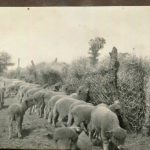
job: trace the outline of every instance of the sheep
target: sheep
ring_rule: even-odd
[[[8,110],[9,126],[9,139],[13,138],[12,137],[12,133],[13,127],[12,129],[13,123],[13,121],[16,121],[17,126],[17,130],[18,138],[21,138],[22,136],[22,126],[23,118],[25,113],[28,108],[35,104],[35,102],[33,98],[34,97],[31,97],[27,99],[22,102],[22,104],[18,104],[16,103],[9,106]]]
[[[78,101],[70,105],[69,110],[68,117],[67,126],[71,126],[73,120],[71,112],[74,107],[82,104],[88,104],[84,101]]]
[[[91,119],[90,123],[91,131],[94,130],[99,134],[103,142],[103,148],[104,150],[108,150],[110,142],[114,145],[120,149],[123,145],[125,141],[126,137],[126,130],[122,129],[119,125],[119,121],[116,114],[113,112],[107,107],[103,105],[98,105],[93,110],[91,114]]]
[[[21,91],[20,104],[22,101],[24,96],[25,98],[26,96],[26,92],[32,88],[36,87],[40,87],[40,85],[36,84],[32,84],[26,83],[24,87],[23,87]]]
[[[70,113],[70,116],[71,120],[75,121],[73,122],[73,126],[77,126],[81,127],[82,126],[87,133],[88,129],[88,126],[90,122],[91,118],[91,114],[92,110],[96,107],[94,106],[93,105],[89,103],[87,105],[86,103],[84,104],[77,105],[72,108],[69,113]],[[71,123],[67,125],[71,125],[70,126],[72,125],[72,121],[70,121]]]
[[[5,93],[7,97],[9,96],[13,96],[17,94],[18,91],[20,86],[25,83],[22,81],[15,81],[10,84],[6,86],[5,85],[6,91]]]
[[[77,90],[76,92],[77,94],[77,99],[78,99],[88,102],[90,99],[89,92],[89,88],[88,88],[84,86],[80,86]],[[74,96],[75,96],[75,95],[74,94]]]
[[[24,96],[22,101],[24,101],[24,99],[28,97],[33,96],[33,94],[41,90],[43,88],[37,87],[30,87],[32,88],[27,91],[25,96]],[[33,106],[29,108],[29,114],[30,116],[34,108],[34,106]]]
[[[129,125],[127,120],[126,119],[123,114],[122,107],[119,101],[118,100],[116,101],[111,105],[109,107],[110,110],[114,112],[117,116],[119,120],[119,123],[120,127],[124,128],[122,129],[127,129]]]
[[[44,99],[45,104],[44,113],[44,118],[47,119],[48,117],[48,111],[49,113],[48,108],[48,102],[51,97],[57,95],[65,95],[63,96],[67,95],[63,92],[59,92],[47,90],[46,92],[45,90]]]
[[[73,98],[71,97],[67,97],[63,99],[64,98],[58,99],[60,100],[56,102],[55,105],[54,109],[53,110],[53,126],[57,125],[56,124],[57,117],[59,116],[59,118],[58,118],[60,123],[61,123],[62,126],[63,124],[62,122],[65,117],[68,117],[69,109],[70,105],[74,103],[75,102],[80,101],[80,100],[88,102],[89,98],[89,88],[87,88],[84,86],[80,86],[77,91],[77,93],[78,99]],[[61,101],[63,102],[58,102]]]
[[[41,119],[44,112],[45,103],[44,100],[44,96],[45,92],[43,88],[42,90],[37,91],[32,95],[34,98],[34,99],[38,105],[36,105],[36,106],[38,113],[38,114]]]
[[[52,123],[53,112],[52,114],[54,106],[57,101],[61,98],[65,96],[63,95],[56,95],[54,96],[50,99],[49,98],[48,105],[48,123],[52,124],[50,123]]]
[[[77,93],[73,93],[69,95],[72,96],[70,97],[77,99],[79,99],[79,97]]]
[[[5,89],[6,88],[2,87],[0,89],[0,109],[2,109],[4,104],[4,95]]]
[[[17,93],[17,97],[20,103],[21,103],[23,96],[23,89],[28,85],[30,85],[26,83],[22,83],[19,88]]]
[[[92,150],[92,143],[90,139],[84,131],[83,131],[79,134],[77,144],[77,148],[80,150]]]
[[[64,97],[69,96],[73,98],[74,98],[78,95],[75,93],[74,93],[70,95],[56,95],[51,97],[53,98],[50,98],[48,102],[48,107],[47,105],[48,109],[48,123],[52,123],[52,116],[53,112],[52,114],[54,106],[57,101],[61,98]],[[74,95],[75,95],[75,96],[74,97]]]
[[[28,83],[26,83],[26,84],[22,86],[22,87],[19,91],[19,102],[22,103],[23,98],[25,95],[27,90],[31,88],[31,85]]]
[[[54,140],[56,144],[56,149],[62,149],[79,150],[92,150],[92,144],[90,140],[86,134],[81,130],[77,128],[73,127],[62,127],[57,129],[56,129],[53,136]]]
[[[63,127],[56,129],[54,133],[54,136],[53,137],[56,144],[56,149],[68,149],[75,150],[77,149],[77,145],[78,135],[75,130],[76,129],[71,128]]]
[[[44,118],[47,119],[48,113],[48,102],[51,97],[56,95],[60,95],[65,94],[63,92],[59,92],[51,91],[47,89],[46,91],[46,89],[42,89],[42,90],[35,92],[33,96],[34,96],[37,101],[41,101],[41,106],[39,106],[40,108],[40,116],[41,118],[44,113]]]
[[[70,95],[57,95],[53,96],[50,100],[49,98],[48,105],[48,123],[52,123],[52,122],[53,112],[52,114],[54,106],[57,101],[61,98],[68,96],[73,98],[77,98],[78,94],[77,96],[77,93],[74,93]],[[84,102],[83,100],[82,102]]]
[[[81,101],[70,97],[64,97],[60,99],[55,103],[55,105],[53,111],[53,121],[52,125],[55,126],[56,126],[56,122],[58,117],[58,120],[61,124],[63,127],[64,125],[62,121],[67,117],[68,117],[69,112],[69,108],[73,103]]]
[[[117,114],[120,113],[121,107],[120,103],[117,99],[117,101],[113,101],[115,102],[111,105],[109,105],[110,110]]]

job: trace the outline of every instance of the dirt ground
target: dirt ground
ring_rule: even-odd
[[[26,112],[23,123],[23,139],[19,139],[15,138],[15,132],[14,134],[14,138],[10,140],[8,138],[8,123],[7,110],[8,106],[12,103],[16,103],[18,101],[14,98],[10,98],[5,100],[5,108],[1,110],[0,111],[0,148],[9,148],[14,149],[12,148],[19,149],[55,149],[55,145],[53,140],[49,140],[46,135],[54,130],[52,127],[47,124],[47,120],[46,120],[42,118],[38,118],[38,117],[36,114],[30,115]],[[143,137],[140,135],[128,135],[125,146],[127,149],[128,150],[150,150],[150,137]],[[98,147],[93,147],[93,150],[97,150],[101,148]]]

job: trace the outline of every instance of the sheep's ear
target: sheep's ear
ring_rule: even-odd
[[[106,137],[111,138],[113,134],[113,131],[111,129],[110,131],[106,131],[105,133]]]

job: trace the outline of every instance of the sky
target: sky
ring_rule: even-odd
[[[43,61],[47,62],[51,62],[57,57],[59,62],[61,61],[69,63],[73,60],[78,58],[88,56],[89,40],[96,37],[101,37],[105,38],[106,42],[103,49],[101,49],[101,53],[100,58],[108,55],[114,45],[118,50],[118,52],[125,52],[134,53],[138,56],[146,57],[144,56],[150,57],[150,12],[150,7],[137,6],[123,7],[120,6],[116,7],[30,7],[29,9],[26,7],[10,7],[12,8],[6,7],[0,8],[0,51],[4,51],[9,53],[12,57],[12,61],[17,64],[18,57],[21,61],[21,68],[31,64],[31,60],[34,60],[35,64]]]

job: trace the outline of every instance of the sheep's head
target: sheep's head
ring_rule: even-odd
[[[87,101],[89,94],[89,88],[88,88],[84,86],[80,86],[77,91],[77,96],[78,94],[79,99],[86,101]]]
[[[56,130],[54,134],[54,138],[56,145],[57,149],[68,149],[75,150],[76,148],[77,141],[78,139],[78,135],[74,130],[74,129],[67,127],[63,127],[56,129]]]
[[[28,108],[34,105],[35,104],[35,100],[34,97],[31,96],[31,97],[25,99],[23,103],[25,103],[26,107]]]
[[[127,134],[126,130],[123,129],[119,127],[114,129],[110,131],[108,131],[107,130],[106,135],[110,140],[109,139],[110,143],[113,143],[116,147],[117,145],[118,149],[121,149],[123,146],[124,145]]]

